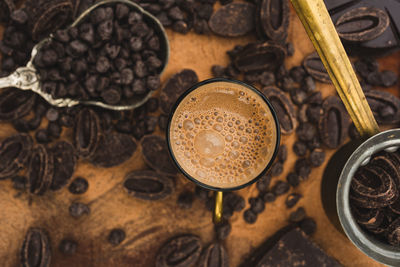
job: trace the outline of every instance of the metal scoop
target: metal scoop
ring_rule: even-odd
[[[8,76],[0,79],[0,88],[14,87],[23,90],[30,90],[38,94],[46,100],[50,104],[57,107],[70,107],[80,104],[97,106],[108,109],[117,110],[126,110],[136,108],[140,106],[150,98],[154,91],[151,91],[144,96],[132,98],[128,104],[122,105],[111,105],[98,101],[84,101],[68,98],[59,98],[55,99],[49,94],[43,91],[41,87],[40,77],[33,63],[33,61],[38,52],[45,43],[50,42],[53,38],[53,34],[40,42],[33,48],[30,59],[26,66],[18,68],[15,72]],[[160,74],[162,73],[168,63],[169,55],[169,43],[164,29],[160,22],[152,15],[133,2],[126,0],[104,0],[92,6],[80,15],[69,27],[69,28],[77,26],[88,17],[93,10],[100,6],[115,3],[123,3],[130,6],[134,10],[143,15],[143,19],[153,28],[160,39],[160,45],[163,65]]]

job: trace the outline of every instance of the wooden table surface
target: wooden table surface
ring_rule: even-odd
[[[139,148],[130,160],[119,166],[107,169],[103,168],[95,168],[87,162],[79,161],[74,177],[83,176],[89,180],[89,189],[85,194],[77,196],[69,193],[66,187],[56,192],[49,192],[42,196],[30,196],[25,193],[19,194],[13,187],[10,180],[0,182],[0,266],[19,266],[19,251],[28,228],[33,226],[44,228],[49,232],[52,249],[52,266],[154,266],[154,259],[157,251],[164,241],[178,233],[193,233],[200,236],[204,244],[211,242],[214,235],[211,215],[199,199],[195,199],[192,209],[187,210],[179,209],[176,203],[177,193],[161,201],[145,201],[131,197],[123,190],[122,182],[126,173],[130,171],[145,168]],[[361,252],[339,231],[335,228],[323,210],[320,192],[321,179],[327,160],[324,165],[313,170],[308,180],[301,183],[299,187],[290,191],[300,193],[304,196],[294,208],[288,210],[284,204],[285,196],[281,196],[273,203],[267,204],[264,212],[260,214],[256,223],[251,226],[243,221],[243,211],[235,214],[231,219],[232,231],[224,243],[230,258],[230,266],[237,266],[251,251],[279,229],[287,224],[289,213],[299,206],[303,206],[308,214],[317,221],[317,230],[312,238],[324,251],[338,260],[345,266],[381,266]],[[222,38],[214,35],[200,36],[193,33],[184,36],[167,30],[171,48],[170,62],[162,77],[162,81],[184,68],[190,68],[196,71],[200,80],[211,78],[210,67],[214,64],[226,65],[229,59],[225,52],[237,44],[244,44],[251,40],[251,37],[231,39]],[[292,11],[289,39],[295,45],[295,55],[286,61],[287,68],[301,63],[304,56],[312,52],[313,48],[300,22]],[[272,183],[278,179],[284,180],[287,174],[293,167],[296,158],[291,150],[296,135],[283,136],[282,141],[289,149],[289,157],[284,166],[284,173],[279,177],[273,178]],[[79,201],[90,204],[91,214],[78,219],[71,218],[67,210],[72,201]],[[113,248],[106,240],[110,229],[118,227],[125,229],[128,238],[120,245]],[[78,243],[77,253],[72,256],[62,255],[58,250],[58,244],[64,238],[74,238]],[[379,60],[383,68],[399,72],[399,53]],[[176,186],[176,192],[180,192],[185,189],[194,189],[194,185],[183,177],[179,175]],[[9,124],[2,123],[0,127],[0,140],[16,132]],[[332,85],[318,83],[317,87],[324,96],[334,94],[335,90]],[[237,192],[247,199],[259,193],[253,185]],[[64,130],[63,136],[70,140],[72,132]],[[397,93],[398,89],[397,85],[389,90]],[[327,159],[335,151],[327,150]]]

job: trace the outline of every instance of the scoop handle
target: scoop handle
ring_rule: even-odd
[[[306,31],[321,59],[335,87],[358,131],[363,137],[371,136],[379,132],[379,128],[370,108],[348,57],[345,51],[329,14],[323,0],[291,0],[296,12],[304,26]]]
[[[7,77],[0,78],[0,88],[15,87],[22,90],[31,90],[35,88],[39,87],[38,77],[37,76],[35,70],[28,67],[20,67]]]
[[[216,191],[215,194],[215,204],[214,208],[213,221],[215,224],[219,224],[222,222],[223,206],[223,192],[221,191]]]

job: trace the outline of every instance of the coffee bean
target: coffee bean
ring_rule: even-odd
[[[325,152],[321,149],[314,149],[310,154],[310,162],[312,166],[317,167],[321,166],[323,163],[325,159]]]
[[[300,178],[299,177],[296,173],[292,172],[291,172],[287,175],[286,179],[289,184],[293,187],[297,187],[298,186],[300,182]]]
[[[305,219],[306,214],[304,209],[303,207],[299,207],[297,210],[292,212],[289,216],[289,221],[297,223],[298,222],[303,221],[301,220]]]
[[[222,241],[226,239],[229,235],[231,231],[231,224],[228,222],[230,221],[222,221],[224,222],[215,225],[214,227],[216,234],[217,240]]]
[[[297,193],[293,193],[289,195],[288,196],[285,202],[285,203],[287,207],[287,208],[291,208],[295,206],[300,199],[301,197],[302,199],[302,195]]]
[[[276,197],[274,193],[272,192],[267,192],[269,191],[265,192],[263,195],[263,198],[264,202],[268,203],[273,202],[276,200]]]
[[[89,186],[88,182],[85,178],[79,177],[78,177],[74,179],[69,186],[68,189],[72,194],[83,194],[88,190],[88,186]]]
[[[303,66],[309,75],[310,75],[315,79],[321,82],[326,83],[331,83],[331,80],[328,73],[319,56],[317,52],[314,52],[309,55],[303,60]]]
[[[281,162],[277,161],[278,162],[274,162],[271,167],[270,172],[271,176],[273,177],[280,176],[278,175],[282,174],[283,170],[283,164]]]
[[[305,142],[310,141],[316,136],[317,132],[316,127],[310,123],[303,123],[299,125],[299,126],[296,130],[297,137],[298,137],[300,141],[304,141]]]
[[[243,216],[244,219],[246,223],[253,224],[256,222],[257,218],[257,214],[250,209],[248,209],[244,211]]]
[[[267,190],[270,184],[271,179],[271,175],[269,174],[265,174],[267,175],[263,175],[256,183],[256,186],[259,191],[262,192]]]
[[[297,175],[298,175],[300,179],[304,180],[308,179],[309,176],[311,172],[311,167],[309,163],[306,159],[303,158],[301,159],[296,160],[295,165],[295,171]]]
[[[283,181],[277,181],[273,187],[272,188],[272,192],[273,192],[275,196],[279,196],[284,194],[288,192],[290,188],[288,183],[287,183]]]
[[[264,211],[265,207],[265,205],[263,199],[261,197],[257,197],[255,198],[251,198],[249,199],[249,203],[251,207],[250,208],[254,213],[258,214]]]
[[[192,207],[193,199],[193,193],[189,191],[185,191],[178,195],[177,203],[179,207],[185,209],[189,209]]]
[[[74,202],[70,205],[69,210],[69,212],[71,216],[75,218],[79,218],[83,216],[83,215],[87,215],[90,214],[90,207],[87,205],[83,203],[79,202]]]
[[[71,255],[75,254],[78,246],[78,244],[75,240],[67,239],[63,239],[60,243],[58,248],[60,252],[66,255]]]
[[[28,177],[29,187],[30,193],[41,195],[45,193],[50,186],[53,177],[54,171],[54,167],[53,156],[47,148],[42,145],[38,145],[32,152],[29,164],[28,171]]]
[[[111,230],[108,236],[108,241],[111,245],[116,246],[123,242],[125,239],[126,238],[126,234],[124,230],[119,228],[116,228]]]
[[[293,151],[297,156],[301,157],[305,156],[308,150],[307,147],[306,143],[305,143],[301,141],[296,141],[293,146]]]
[[[316,224],[315,220],[309,217],[306,218],[299,222],[300,229],[307,235],[310,236],[314,234],[316,230]]]

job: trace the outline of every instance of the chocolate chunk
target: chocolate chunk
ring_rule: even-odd
[[[252,3],[241,2],[239,3],[232,3],[218,9],[211,17],[209,21],[209,25],[211,30],[215,33],[222,36],[229,37],[234,37],[241,36],[245,35],[249,33],[253,30],[254,26],[255,7]]]
[[[260,26],[257,32],[265,39],[269,39],[278,42],[284,42],[287,37],[287,32],[289,24],[290,14],[289,4],[285,1],[275,0],[260,0],[258,7],[259,13],[257,14],[256,21],[258,20]]]
[[[326,254],[314,243],[307,238],[306,235],[297,229],[292,229],[281,236],[274,246],[264,253],[261,259],[253,265],[258,267],[265,266],[333,266],[337,267],[342,266],[337,261]]]

